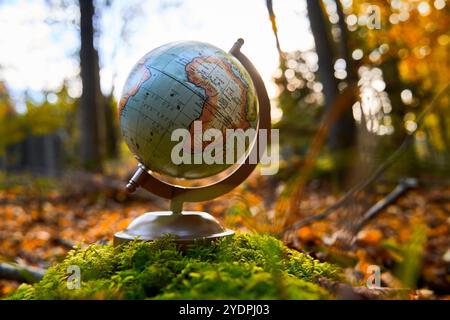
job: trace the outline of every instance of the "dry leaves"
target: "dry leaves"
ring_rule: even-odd
[[[402,292],[402,297],[413,299],[448,298],[450,290],[450,231],[450,187],[435,187],[411,192],[386,209],[355,236],[353,244],[344,247],[334,237],[350,219],[344,209],[334,213],[326,220],[318,221],[297,230],[293,233],[294,241],[291,245],[320,259],[338,263],[345,269],[349,283],[356,287],[365,286],[371,274],[366,271],[374,265],[380,266],[381,284],[391,293]],[[63,257],[72,244],[110,241],[114,233],[125,228],[131,220],[147,211],[167,209],[164,202],[146,201],[124,197],[123,191],[106,188],[82,193],[79,185],[76,190],[66,186],[58,186],[47,191],[38,193],[19,187],[15,187],[0,191],[0,261],[19,261],[44,268]],[[228,226],[235,229],[275,233],[280,230],[273,206],[282,188],[266,178],[253,174],[248,182],[229,194],[209,202],[186,205],[186,209],[207,211],[223,220]],[[404,288],[398,273],[398,268],[405,260],[405,248],[413,240],[414,228],[419,225],[424,226],[426,241],[423,248],[416,289]],[[308,190],[301,205],[302,217],[320,212],[336,200],[336,196],[322,188]],[[17,286],[15,282],[0,280],[0,295],[5,295]],[[375,204],[383,195],[366,195],[367,201]]]

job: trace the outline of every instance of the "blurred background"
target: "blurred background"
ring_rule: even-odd
[[[448,298],[450,294],[450,88],[450,13],[448,0],[252,0],[244,1],[156,0],[152,1],[0,0],[0,163],[0,260],[43,269],[61,258],[76,243],[108,242],[116,231],[122,229],[135,217],[148,210],[167,209],[167,203],[143,192],[128,196],[122,188],[137,164],[121,138],[118,125],[117,104],[125,80],[134,63],[151,49],[172,41],[193,40],[208,42],[227,51],[240,36],[245,39],[244,51],[262,75],[270,96],[273,127],[280,130],[280,170],[276,176],[260,176],[257,171],[237,190],[210,203],[190,204],[191,208],[210,211],[234,229],[275,234],[296,249],[308,252],[320,260],[338,262],[346,271],[347,281],[356,287],[364,284],[368,277],[368,265],[380,266],[382,286],[409,298]],[[0,278],[0,294],[5,295],[16,287],[20,281]]]

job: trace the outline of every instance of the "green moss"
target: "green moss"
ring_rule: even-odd
[[[332,298],[327,291],[313,282],[314,276],[321,275],[329,279],[336,280],[340,279],[340,270],[332,265],[315,260],[309,256],[287,248],[278,240],[269,236],[238,234],[234,236],[219,240],[210,245],[192,246],[180,252],[170,238],[151,242],[132,242],[125,245],[119,250],[109,245],[92,245],[84,249],[77,248],[71,251],[63,262],[49,269],[42,281],[33,285],[22,285],[8,298],[13,299],[202,299],[321,299]],[[67,282],[70,275],[67,268],[74,265],[80,267],[81,285],[79,289],[68,289]]]

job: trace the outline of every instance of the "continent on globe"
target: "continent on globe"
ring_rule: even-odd
[[[139,68],[134,68],[133,72],[129,75],[130,81],[125,82],[130,87],[126,87],[122,90],[124,91],[121,98],[119,102],[119,114],[120,114],[131,96],[134,96],[138,91],[143,82],[150,78],[151,74],[149,70],[144,66],[145,60],[146,59],[142,58],[138,63]]]
[[[225,136],[225,129],[246,129],[251,126],[247,118],[247,96],[248,88],[244,81],[235,75],[231,67],[226,61],[215,56],[209,56],[205,57],[201,56],[193,59],[190,63],[186,65],[186,71],[188,75],[188,80],[194,84],[205,90],[206,98],[202,112],[196,120],[202,121],[203,131],[215,126],[215,121],[220,121],[227,126],[223,126],[223,136]],[[239,105],[238,113],[238,117],[222,113],[233,101]],[[227,94],[219,94],[222,89],[227,84]],[[193,122],[190,126],[191,135],[194,134]],[[208,143],[204,142],[203,149]],[[235,124],[233,121],[239,121]]]
[[[152,171],[178,178],[194,179],[208,177],[221,172],[232,165],[223,163],[203,164],[184,163],[176,164],[171,159],[172,150],[180,141],[172,141],[172,133],[177,129],[187,129],[193,140],[193,121],[201,122],[203,132],[209,129],[216,129],[223,133],[228,129],[256,129],[257,123],[258,104],[253,83],[247,71],[236,58],[222,50],[209,44],[191,41],[170,43],[152,50],[139,60],[130,73],[126,81],[119,104],[120,125],[124,139],[131,151],[139,161]],[[203,149],[209,143],[202,143]]]

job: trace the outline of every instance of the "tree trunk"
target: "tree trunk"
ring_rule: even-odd
[[[106,109],[106,100],[101,90],[100,78],[100,74],[99,57],[98,52],[94,47],[95,53],[95,62],[94,66],[95,70],[95,81],[94,83],[96,87],[97,102],[98,122],[99,142],[99,146],[98,146],[101,159],[105,159],[108,152],[107,141],[108,143],[107,129],[108,127]]]
[[[338,24],[340,32],[340,36],[339,51],[340,55],[346,62],[347,77],[348,81],[357,81],[357,75],[353,61],[351,57],[351,47],[348,35],[347,25],[345,21],[345,16],[342,5],[340,0],[335,0],[337,13],[339,19]]]
[[[80,59],[80,63],[82,86],[82,94],[80,100],[80,151],[81,161],[84,168],[91,171],[102,171],[101,142],[101,135],[99,123],[101,118],[100,111],[99,97],[101,93],[99,91],[98,56],[94,46],[94,30],[93,26],[94,6],[92,0],[79,0],[80,14],[80,36],[81,40]]]
[[[316,51],[318,58],[319,69],[318,70],[319,78],[323,86],[323,91],[325,98],[325,112],[330,112],[336,98],[339,93],[338,86],[338,80],[334,76],[334,49],[332,42],[320,1],[316,0],[307,0],[307,7],[311,29],[315,42]],[[353,146],[354,141],[355,125],[352,113],[351,106],[339,114],[334,120],[330,128],[328,135],[328,146],[333,150],[341,151]]]
[[[113,90],[109,95],[104,97],[105,120],[106,132],[106,156],[111,159],[115,159],[119,157],[119,153],[118,140],[119,142],[118,130],[117,117],[118,119],[116,104],[114,103]]]

